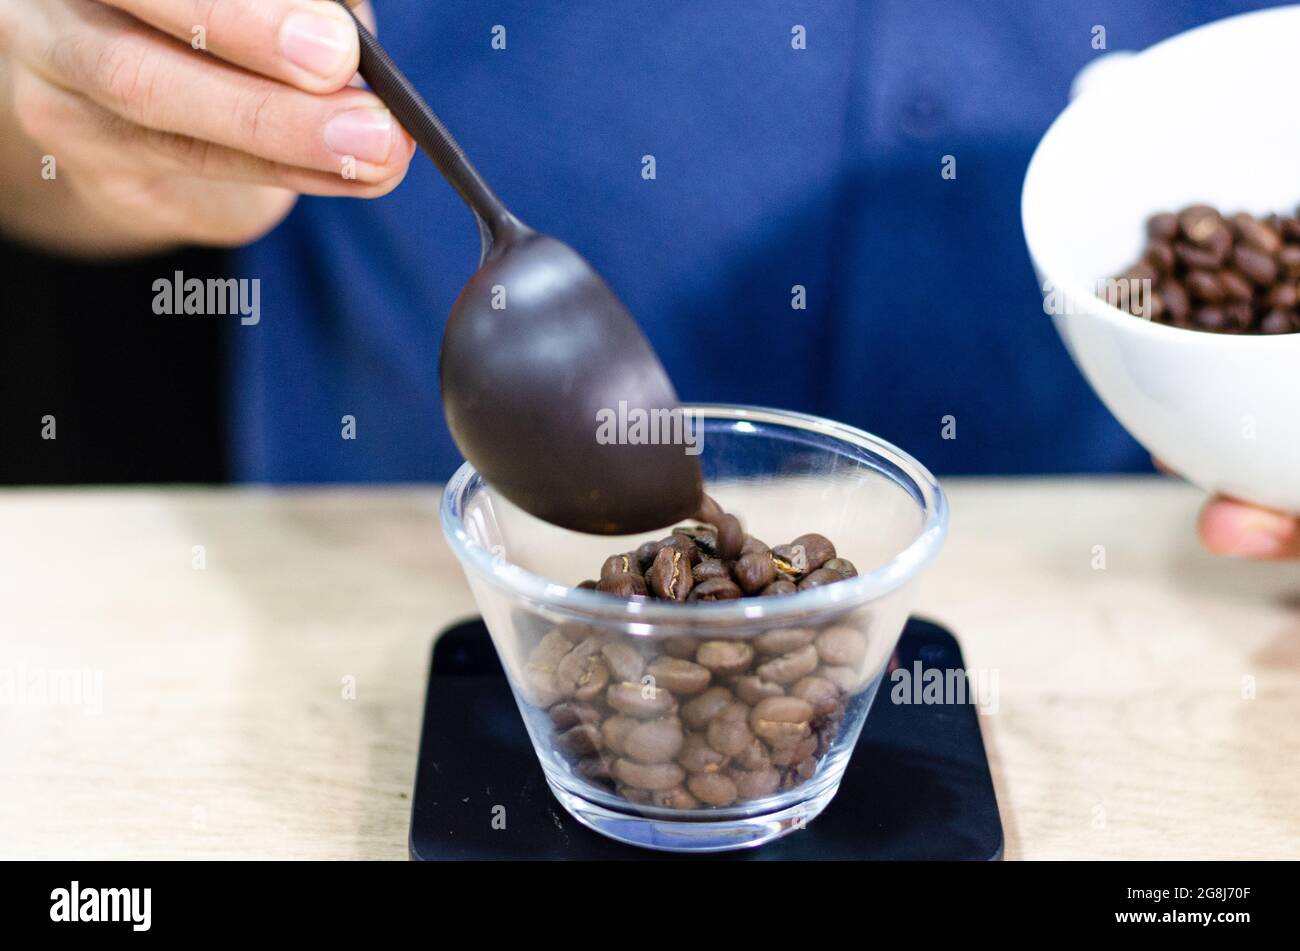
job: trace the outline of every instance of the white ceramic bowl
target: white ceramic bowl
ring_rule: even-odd
[[[1090,83],[1051,126],[1032,157],[1022,193],[1022,219],[1028,247],[1059,332],[1078,366],[1111,412],[1144,447],[1199,486],[1273,508],[1300,512],[1300,334],[1265,337],[1211,334],[1157,325],[1117,309],[1096,298],[1097,284],[1134,263],[1144,244],[1144,221],[1151,213],[1205,201],[1227,212],[1293,212],[1300,202],[1300,111],[1293,106],[1300,75],[1300,7],[1294,6],[1229,18],[1186,32],[1115,64],[1099,82]]]

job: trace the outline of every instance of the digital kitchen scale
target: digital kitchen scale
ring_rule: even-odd
[[[757,848],[692,856],[641,849],[609,840],[581,825],[564,811],[548,788],[492,644],[480,619],[450,627],[434,642],[410,826],[410,855],[417,860],[939,860],[991,860],[1002,856],[1003,833],[973,696],[964,703],[933,702],[939,693],[924,686],[963,680],[964,663],[957,642],[946,629],[918,618],[909,621],[897,647],[894,668],[906,672],[906,679],[886,678],[878,693],[837,794],[822,814],[804,828]]]

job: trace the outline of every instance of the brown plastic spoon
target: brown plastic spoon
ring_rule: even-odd
[[[498,491],[521,508],[549,522],[578,531],[603,534],[627,534],[653,529],[690,516],[702,505],[702,478],[697,460],[680,441],[635,441],[637,419],[662,426],[654,435],[663,437],[669,413],[680,413],[677,396],[657,356],[627,310],[597,272],[572,247],[523,225],[491,190],[447,129],[360,21],[360,74],[417,142],[474,213],[482,241],[481,265],[457,297],[443,336],[440,371],[443,404],[450,431],[460,451]],[[611,440],[610,419],[632,421],[633,427],[614,427]]]

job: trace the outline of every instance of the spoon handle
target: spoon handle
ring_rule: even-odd
[[[337,0],[354,18],[360,42],[359,73],[410,134],[478,218],[486,255],[493,237],[499,237],[498,230],[515,226],[517,221],[487,184],[444,124],[344,0]]]

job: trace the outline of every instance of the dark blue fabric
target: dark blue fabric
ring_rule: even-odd
[[[788,407],[834,417],[890,438],[941,473],[1013,473],[1138,470],[1150,463],[1085,385],[1044,314],[1019,228],[1019,189],[1034,145],[1067,100],[1070,80],[1093,57],[1092,26],[1105,25],[1110,49],[1140,49],[1173,33],[1259,4],[936,0],[377,0],[380,36],[509,205],[526,221],[571,243],[600,270],[642,323],[685,400],[726,400]],[[262,323],[233,330],[232,451],[237,478],[270,481],[430,480],[447,478],[459,461],[439,408],[437,365],[441,327],[457,292],[477,264],[478,239],[469,214],[427,161],[417,156],[405,184],[379,201],[304,199],[280,229],[242,253],[245,274],[262,278]],[[489,48],[494,24],[507,26],[507,50]],[[807,50],[791,49],[791,25],[807,28]],[[807,287],[807,310],[789,307],[794,284]],[[641,155],[656,156],[657,180],[641,178]],[[344,414],[356,417],[357,439],[339,437]],[[940,177],[945,154],[957,157],[957,180]],[[946,415],[956,417],[956,440],[941,438]]]

